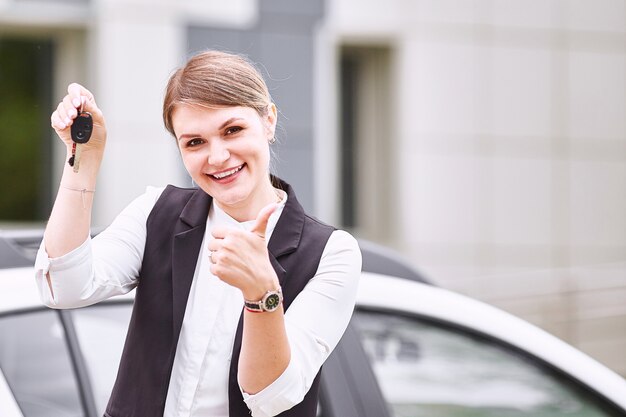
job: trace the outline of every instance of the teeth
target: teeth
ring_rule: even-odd
[[[212,174],[212,176],[218,179],[221,179],[231,175],[239,171],[244,166],[242,165],[240,166],[235,168],[231,170],[227,171],[217,174]]]

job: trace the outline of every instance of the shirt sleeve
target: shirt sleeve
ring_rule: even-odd
[[[291,350],[291,360],[285,371],[270,385],[255,395],[247,394],[241,389],[245,403],[251,411],[252,417],[271,417],[291,408],[303,400],[320,368],[337,344],[348,325],[354,309],[361,268],[361,254],[357,242],[351,235],[344,231],[337,230],[332,233],[323,252],[316,274],[294,300],[285,314],[285,324]]]
[[[77,308],[93,304],[113,296],[127,293],[136,286],[144,252],[146,236],[146,221],[149,214],[164,188],[148,187],[145,193],[134,200],[115,218],[111,225],[94,238],[89,237],[77,248],[58,258],[49,258],[45,248],[45,240],[41,243],[35,262],[35,277],[42,302],[50,308]]]

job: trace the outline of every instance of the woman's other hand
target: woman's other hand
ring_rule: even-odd
[[[266,241],[266,231],[269,218],[278,206],[275,202],[261,209],[252,229],[248,231],[223,227],[217,227],[212,230],[213,239],[209,242],[210,260],[211,264],[210,269],[213,274],[223,281],[240,289],[247,300],[260,300],[268,290],[276,290],[279,285],[277,277],[269,259]]]
[[[91,114],[93,121],[93,129],[91,137],[87,143],[83,145],[83,151],[90,150],[96,150],[103,151],[106,139],[106,130],[104,118],[102,112],[98,107],[92,93],[81,85],[76,83],[70,83],[67,89],[68,94],[61,101],[51,116],[51,125],[54,129],[59,137],[65,144],[68,148],[72,148],[71,131],[71,127],[81,108],[82,110]]]

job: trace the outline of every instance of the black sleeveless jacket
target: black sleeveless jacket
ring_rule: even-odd
[[[199,189],[184,189],[168,186],[157,201],[147,220],[147,236],[144,256],[131,319],[116,381],[104,417],[154,417],[163,415],[174,358],[199,251],[205,231],[211,197]],[[292,189],[287,183],[280,181],[280,187],[288,193],[288,199],[268,244],[269,258],[282,286],[285,310],[315,274],[324,248],[334,229],[305,214]],[[237,370],[242,338],[243,317],[240,317],[233,350],[229,378],[229,417],[250,417],[250,412],[243,400],[237,381]],[[279,415],[286,417],[314,417],[316,413],[320,374],[318,373],[309,391],[301,403]]]

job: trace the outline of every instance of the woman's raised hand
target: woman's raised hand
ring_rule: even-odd
[[[68,148],[72,147],[71,132],[71,126],[82,106],[83,111],[91,113],[93,120],[93,130],[91,138],[84,146],[84,150],[96,150],[103,151],[106,139],[106,129],[103,114],[97,105],[94,97],[92,93],[81,85],[76,83],[71,83],[68,87],[67,91],[68,93],[59,104],[51,116],[51,125],[58,135]]]
[[[265,234],[270,216],[279,207],[275,202],[261,209],[252,230],[248,231],[223,227],[215,227],[212,231],[213,238],[208,245],[211,255],[210,260],[211,264],[210,269],[213,274],[223,281],[240,289],[246,299],[255,300],[259,299],[269,290],[275,290],[278,286],[278,278],[269,260]]]

